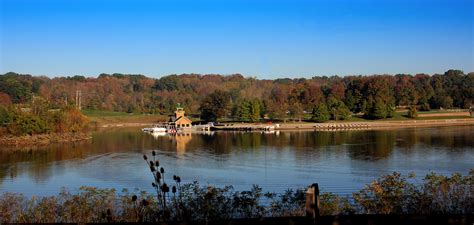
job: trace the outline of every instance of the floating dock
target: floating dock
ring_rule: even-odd
[[[211,127],[212,130],[221,131],[271,131],[275,130],[277,126],[273,125],[259,124],[225,124],[221,125],[215,125]]]

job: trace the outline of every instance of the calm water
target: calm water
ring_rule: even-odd
[[[306,132],[283,132],[271,134],[222,132],[210,134],[198,134],[179,136],[153,136],[142,132],[137,128],[127,128],[104,131],[94,133],[92,141],[80,144],[51,146],[41,150],[9,153],[0,151],[0,192],[20,192],[28,195],[44,195],[57,194],[62,186],[74,192],[81,186],[93,186],[105,188],[151,190],[152,177],[142,157],[144,153],[151,155],[151,150],[156,150],[161,163],[165,168],[168,180],[174,174],[180,175],[185,182],[197,180],[204,184],[212,184],[217,186],[232,185],[238,190],[249,189],[252,184],[259,184],[266,191],[280,192],[289,188],[305,187],[311,183],[318,182],[323,190],[342,194],[346,194],[359,189],[380,175],[396,171],[406,174],[414,171],[420,178],[431,171],[447,175],[456,172],[467,174],[470,169],[474,169],[474,126],[463,127],[421,128],[382,131]]]

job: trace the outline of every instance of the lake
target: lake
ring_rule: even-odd
[[[264,191],[282,192],[289,188],[301,188],[317,182],[323,190],[345,195],[360,189],[366,184],[379,176],[396,171],[406,174],[415,172],[419,181],[426,173],[434,172],[446,175],[456,172],[467,174],[474,166],[474,126],[414,128],[405,129],[325,132],[300,131],[267,133],[218,132],[202,134],[186,134],[174,136],[154,136],[143,132],[138,128],[121,128],[95,132],[91,141],[82,143],[54,145],[33,151],[0,152],[0,192],[18,192],[27,195],[52,195],[58,193],[63,186],[74,193],[81,186],[93,186],[103,188],[114,188],[120,191],[124,188],[152,191],[152,177],[142,157],[143,153],[151,156],[152,149],[156,151],[161,164],[165,169],[166,180],[172,181],[171,177],[175,174],[180,176],[184,182],[198,181],[202,184],[209,184],[221,187],[225,185],[233,185],[236,190],[249,190],[254,183],[260,185]]]

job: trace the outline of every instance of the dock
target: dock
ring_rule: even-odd
[[[271,131],[276,129],[277,127],[276,125],[260,124],[247,124],[244,123],[240,124],[231,124],[215,125],[211,127],[212,130],[221,131]]]
[[[367,123],[324,123],[320,124],[315,124],[317,125],[313,126],[314,130],[354,130],[369,129],[370,127],[371,126]]]

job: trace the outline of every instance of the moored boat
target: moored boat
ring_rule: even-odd
[[[142,131],[152,133],[176,133],[176,128],[173,126],[166,124],[157,124],[152,127],[147,128],[143,128]]]

